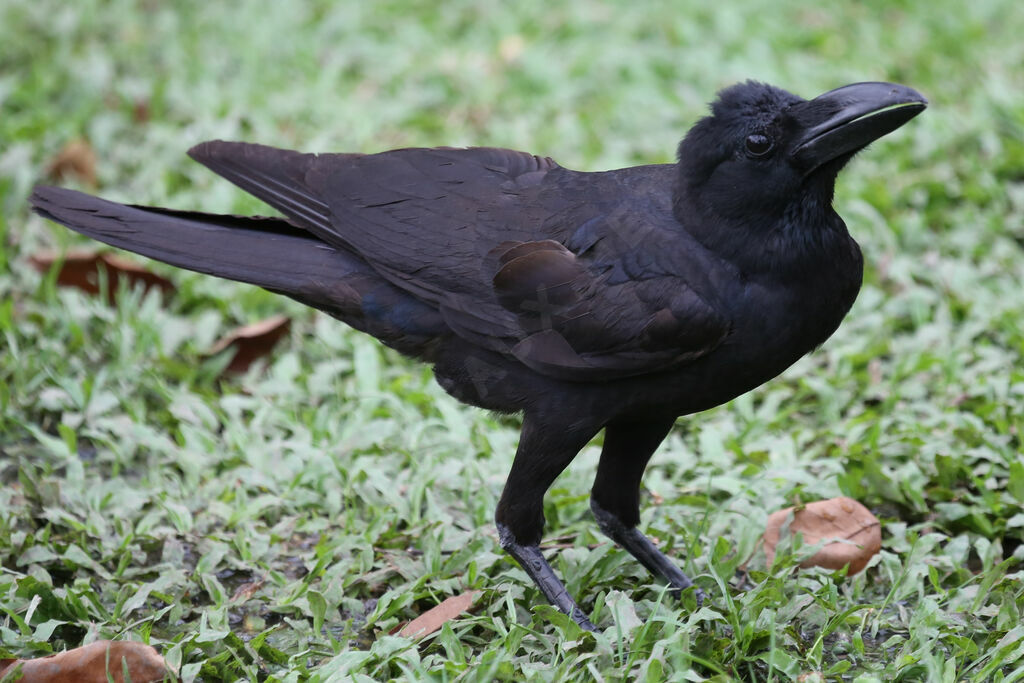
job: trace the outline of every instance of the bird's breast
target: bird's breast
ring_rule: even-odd
[[[777,376],[802,357],[824,343],[838,327],[853,303],[860,285],[860,270],[851,268],[801,282],[785,285],[777,282],[752,280],[733,293],[731,307],[732,331],[719,347],[699,360],[664,376],[663,406],[671,405],[674,412],[681,415],[701,411],[728,401],[755,388]],[[651,391],[648,395],[657,396],[659,391]]]
[[[743,393],[775,377],[802,357],[824,343],[836,330],[854,302],[861,283],[860,266],[821,271],[802,280],[783,285],[776,282],[755,280],[747,284],[742,306],[734,320],[733,331],[723,351],[728,358],[722,360],[724,365],[733,367],[746,378],[746,382],[737,382]]]

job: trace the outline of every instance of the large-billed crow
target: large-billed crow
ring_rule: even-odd
[[[524,414],[520,445],[495,514],[500,540],[549,600],[585,628],[593,628],[541,553],[542,496],[589,439],[606,430],[590,503],[600,528],[678,593],[692,581],[638,530],[640,481],[647,462],[679,416],[717,406],[771,379],[830,337],[852,304],[862,282],[862,254],[831,205],[837,173],[857,151],[922,112],[927,100],[909,87],[877,82],[852,84],[807,100],[770,85],[747,82],[725,89],[678,146],[678,163],[598,172],[571,171],[544,157],[502,149],[403,149],[374,154],[305,154],[252,144],[219,141],[202,143],[188,152],[195,159],[277,209],[285,218],[238,217],[119,204],[69,190],[39,186],[30,199],[36,213],[98,240],[187,269],[258,285],[318,308],[407,355],[431,364],[439,384],[460,401],[496,411]]]

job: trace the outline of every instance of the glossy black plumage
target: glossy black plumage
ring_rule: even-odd
[[[849,309],[861,284],[862,255],[830,203],[836,174],[857,150],[921,112],[926,101],[907,87],[876,83],[854,84],[808,101],[771,86],[749,82],[726,90],[680,144],[679,163],[592,173],[571,171],[546,158],[502,149],[404,149],[375,154],[305,154],[245,143],[208,142],[191,149],[190,156],[282,212],[284,219],[231,217],[116,204],[65,189],[38,187],[30,200],[38,213],[95,239],[185,268],[264,286],[325,311],[410,356],[432,364],[441,386],[462,401],[493,410],[524,413],[523,436],[496,515],[503,545],[531,575],[548,599],[592,628],[537,549],[543,527],[542,498],[551,482],[596,432],[608,430],[591,501],[601,529],[679,591],[691,582],[637,531],[639,483],[646,463],[677,417],[721,404],[773,377],[829,337]]]

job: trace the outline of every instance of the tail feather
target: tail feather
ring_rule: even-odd
[[[37,186],[30,198],[33,210],[40,215],[96,240],[189,270],[253,284],[290,294],[311,294],[327,279],[338,279],[355,270],[366,270],[365,264],[355,256],[335,249],[282,219],[217,215],[120,204],[63,188]]]
[[[256,197],[321,235],[332,235],[330,212],[328,205],[310,189],[307,176],[316,166],[318,155],[287,150],[257,144],[215,140],[198,144],[188,151],[189,156]]]
[[[431,340],[447,331],[438,311],[388,283],[358,256],[326,244],[307,231],[279,218],[231,216],[120,204],[75,191],[38,185],[29,199],[35,213],[96,240],[185,269],[260,286],[319,309],[409,355],[430,358]]]

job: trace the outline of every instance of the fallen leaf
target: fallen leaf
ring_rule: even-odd
[[[133,105],[132,114],[133,121],[138,124],[147,123],[151,117],[151,112],[149,100],[144,99],[136,99]]]
[[[100,271],[105,272],[107,278],[109,303],[113,304],[118,290],[120,278],[125,278],[130,287],[141,282],[147,292],[154,287],[159,288],[166,296],[175,290],[174,284],[166,278],[152,272],[135,262],[110,252],[98,252],[90,250],[70,250],[62,256],[57,252],[43,251],[31,256],[29,261],[38,271],[46,273],[56,262],[61,264],[56,283],[60,286],[75,287],[94,295],[100,292]]]
[[[421,638],[426,637],[441,628],[443,624],[454,619],[469,609],[479,591],[467,591],[462,594],[448,598],[441,603],[425,612],[402,627],[398,633],[399,636]]]
[[[230,602],[244,602],[248,600],[259,590],[265,585],[265,579],[261,579],[251,582],[244,583],[238,586],[231,597]]]
[[[96,186],[96,155],[89,143],[84,140],[78,139],[67,143],[51,161],[48,167],[48,175],[55,180],[69,180],[76,179],[90,186]]]
[[[868,562],[881,549],[881,533],[879,520],[862,504],[848,497],[841,497],[810,503],[798,509],[791,507],[774,512],[769,517],[763,538],[767,563],[772,564],[783,524],[792,512],[789,534],[801,533],[805,544],[812,545],[825,541],[821,550],[801,563],[800,567],[818,566],[835,570],[849,565],[848,575],[852,575],[862,570]]]
[[[133,683],[144,683],[168,679],[173,680],[165,661],[152,646],[133,641],[98,641],[85,646],[42,658],[26,660],[0,660],[0,677],[20,665],[20,676],[11,679],[20,683],[106,683],[110,681],[122,683],[126,680],[123,672],[127,663],[128,679]]]
[[[224,372],[233,373],[243,373],[257,360],[269,354],[278,341],[287,333],[290,327],[290,319],[283,315],[277,315],[262,321],[236,328],[216,342],[209,352],[211,357],[232,347],[236,352]]]

